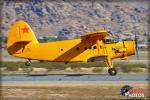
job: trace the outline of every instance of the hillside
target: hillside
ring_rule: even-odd
[[[148,3],[150,2],[143,1],[131,2],[127,1],[121,2],[116,1],[110,2],[110,0],[105,0],[107,1],[99,0],[101,1],[95,0],[92,4],[91,0],[57,0],[52,0],[51,2],[47,0],[29,0],[33,2],[30,2],[26,0],[23,2],[19,2],[19,0],[15,2],[11,0],[9,1],[3,1],[2,12],[2,17],[1,30],[4,35],[7,36],[8,31],[12,24],[14,22],[17,20],[22,19],[28,22],[31,26],[37,37],[41,36],[64,37],[70,39],[78,37],[90,31],[96,31],[96,30],[105,28],[115,34],[115,36],[120,38],[129,37],[128,35],[130,34],[132,35],[136,33],[140,35],[143,38],[149,35],[148,30],[148,24],[150,23],[148,20],[148,14],[149,10]]]

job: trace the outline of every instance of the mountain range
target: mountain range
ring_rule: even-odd
[[[0,28],[3,35],[7,36],[9,30],[11,26],[15,21],[19,20],[23,20],[29,23],[31,27],[35,33],[37,37],[43,36],[48,37],[64,38],[71,39],[79,37],[86,34],[88,32],[92,32],[101,29],[107,29],[107,30],[112,32],[116,37],[120,38],[133,37],[135,33],[141,37],[139,38],[144,38],[148,36],[149,36],[148,27],[150,23],[149,16],[148,17],[149,11],[149,6],[150,2],[145,0],[130,1],[128,0],[73,0],[50,0],[52,1],[44,0],[27,0],[23,1],[19,0],[14,1],[12,0],[5,0],[7,1],[3,1],[2,6],[1,12],[2,16],[1,20],[1,24]]]

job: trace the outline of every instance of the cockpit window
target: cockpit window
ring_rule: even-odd
[[[105,42],[108,43],[112,42],[111,39],[106,39]]]
[[[107,37],[102,41],[105,43],[115,43],[120,41],[116,38],[115,37],[112,33],[112,32],[109,31]]]

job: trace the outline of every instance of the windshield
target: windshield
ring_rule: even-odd
[[[107,36],[104,40],[104,43],[114,43],[119,42],[119,39],[115,37],[113,33],[110,31],[109,30]]]

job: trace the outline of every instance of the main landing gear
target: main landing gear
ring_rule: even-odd
[[[110,68],[109,67],[108,72],[111,76],[115,76],[117,74],[117,70],[114,68]]]
[[[107,65],[109,69],[108,70],[109,75],[113,76],[117,75],[117,71],[113,66],[113,64],[111,58],[107,57],[105,60],[105,62]]]

